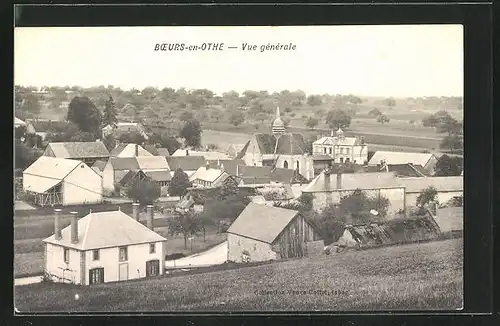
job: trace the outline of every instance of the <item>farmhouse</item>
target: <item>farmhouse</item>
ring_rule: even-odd
[[[229,174],[225,172],[223,166],[219,169],[210,168],[210,166],[207,161],[206,167],[205,165],[197,169],[196,172],[188,179],[192,182],[193,186],[200,187],[216,187],[221,185],[225,179],[229,177]]]
[[[342,197],[352,194],[357,189],[364,191],[369,197],[382,196],[388,199],[390,204],[388,211],[389,215],[393,214],[401,210],[405,209],[405,191],[404,186],[398,184],[398,180],[393,173],[389,172],[371,173],[333,173],[327,170],[318,175],[312,182],[301,191],[304,193],[309,193],[314,196],[313,203],[314,210],[321,210],[325,207],[331,204],[339,204]]]
[[[406,203],[410,206],[415,206],[417,198],[423,190],[430,187],[434,187],[438,191],[437,199],[439,203],[446,203],[454,197],[463,196],[463,176],[450,176],[448,177],[438,177],[416,178],[398,178],[398,183],[405,188]]]
[[[136,144],[131,144],[119,143],[115,148],[111,150],[110,155],[112,157],[127,157],[148,156],[153,156],[153,155],[141,146]]]
[[[138,221],[138,209],[134,209],[135,219],[120,211],[115,211],[95,213],[91,212],[79,220],[76,212],[72,212],[71,225],[61,230],[59,224],[60,210],[56,210],[54,226],[55,234],[43,240],[45,248],[45,258],[44,267],[45,271],[55,282],[66,282],[83,285],[128,280],[152,276],[162,275],[164,262],[164,242],[167,240]],[[153,208],[148,206],[148,213],[153,217]]]
[[[434,168],[438,160],[434,154],[428,153],[418,153],[400,152],[380,151],[376,151],[368,163],[368,165],[377,166],[375,165],[384,164],[391,165],[406,164],[410,163],[414,165],[418,165],[422,166],[427,173],[432,175],[434,172]]]
[[[273,166],[293,170],[297,170],[309,180],[313,178],[313,161],[307,150],[307,146],[301,134],[287,133],[283,122],[280,117],[279,108],[277,108],[276,116],[272,126],[272,134],[255,133],[242,150],[237,158],[242,158],[248,166]]]
[[[82,161],[91,167],[97,160],[106,160],[109,158],[110,154],[102,142],[50,142],[47,146],[43,154],[43,156],[68,159],[74,159]]]
[[[367,157],[368,155],[368,148],[363,138],[353,137],[346,137],[340,127],[337,131],[335,137],[332,129],[330,136],[322,137],[313,142],[313,155],[319,156],[320,155],[325,155],[330,157],[336,163],[348,163],[350,162],[361,165],[368,161]]]
[[[360,225],[347,225],[342,235],[335,245],[342,247],[367,248],[385,245],[390,245],[408,243],[422,241],[435,240],[440,236],[441,232],[439,226],[428,212],[425,216],[416,216],[409,218],[403,218],[390,220],[386,221],[372,222]]]
[[[249,262],[264,261],[307,256],[307,243],[321,240],[321,236],[317,229],[301,215],[297,211],[269,206],[256,204],[251,202],[247,206],[238,217],[231,225],[227,231],[228,235],[228,261],[239,262]]]
[[[184,172],[188,175],[188,177],[192,175],[200,167],[204,166],[207,162],[203,156],[171,156],[166,158],[170,168],[172,177],[176,170],[180,168]]]
[[[39,159],[23,171],[23,189],[31,196],[34,203],[41,206],[91,204],[102,202],[102,180],[99,174],[82,161],[42,156]]]

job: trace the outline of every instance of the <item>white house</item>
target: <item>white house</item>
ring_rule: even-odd
[[[317,156],[322,155],[326,155],[330,157],[334,160],[334,163],[349,163],[349,162],[361,165],[368,161],[367,157],[368,155],[368,147],[364,142],[363,138],[353,137],[346,137],[343,132],[339,127],[335,137],[332,129],[331,136],[322,137],[313,142],[313,155]]]
[[[196,171],[189,179],[193,184],[193,186],[202,187],[216,187],[221,185],[230,175],[226,172],[225,172],[223,167],[220,169],[215,168],[211,168],[207,161],[207,165],[199,168]]]
[[[438,160],[434,154],[428,153],[418,153],[402,152],[380,151],[376,151],[367,164],[374,166],[382,164],[391,165],[409,164],[418,165],[422,166],[431,176],[434,172],[434,168]]]
[[[55,219],[55,234],[43,240],[45,251],[44,271],[56,282],[66,282],[83,285],[129,280],[153,276],[162,275],[164,270],[164,243],[166,239],[138,221],[138,209],[135,209],[135,219],[120,211],[91,213],[78,220],[77,212],[72,212],[71,225],[61,230],[59,224],[60,210],[56,210]],[[153,208],[148,206],[149,213],[152,217]]]
[[[42,156],[23,172],[23,189],[28,193],[32,195],[35,203],[42,206],[51,205],[67,205],[90,204],[102,202],[102,179],[100,175],[82,161]]]

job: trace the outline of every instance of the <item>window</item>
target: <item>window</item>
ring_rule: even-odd
[[[300,166],[300,164],[298,160],[296,163],[296,169],[299,170]]]
[[[344,158],[341,157],[340,159],[340,163],[343,163],[344,162]]]
[[[288,163],[286,160],[283,165],[283,166],[286,170],[288,167]]]
[[[93,269],[90,269],[89,272],[89,284],[104,283],[104,268],[97,268]]]
[[[346,148],[346,154],[350,154],[350,149],[348,148]]]
[[[354,160],[353,163],[356,164],[356,160]]]
[[[99,258],[99,250],[94,250],[93,253],[93,260],[95,261],[99,260],[100,256]]]
[[[346,158],[346,163],[350,162],[350,158]]]
[[[327,148],[326,147],[323,148],[324,150],[325,155],[327,152]]]
[[[329,148],[329,154],[332,154],[332,148]]]
[[[156,245],[155,243],[151,243],[149,246],[149,253],[152,254],[156,252]]]
[[[344,152],[344,148],[340,148],[340,154],[343,154]]]
[[[128,256],[127,247],[120,247],[119,250],[119,261],[126,261],[128,260]]]
[[[67,265],[69,262],[70,257],[69,253],[69,249],[65,248],[64,249],[63,255],[64,261]]]

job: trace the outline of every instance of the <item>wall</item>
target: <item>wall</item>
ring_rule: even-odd
[[[463,191],[451,191],[447,192],[438,192],[438,202],[440,203],[444,203],[450,200],[454,197],[459,196],[463,196]],[[415,207],[417,198],[420,194],[420,192],[416,193],[414,192],[410,192],[412,193],[406,193],[406,202],[408,207]]]
[[[93,203],[98,203],[102,202],[102,180],[101,176],[88,166],[84,164],[75,168],[63,181],[63,201],[64,205],[88,204]]]
[[[279,235],[273,243],[273,250],[279,253],[278,258],[289,258],[302,257],[307,255],[307,251],[306,242],[321,240],[319,236],[313,228],[305,220],[301,215],[299,215],[293,219]]]
[[[110,162],[108,161],[102,173],[102,183],[103,191],[108,192],[112,192],[115,190],[114,183],[114,170]]]
[[[119,264],[128,263],[128,279],[133,279],[146,277],[146,261],[158,259],[160,266],[160,275],[163,274],[164,266],[164,246],[162,242],[156,242],[156,252],[152,254],[149,253],[149,243],[128,246],[128,260],[125,262],[119,262],[119,248],[117,247],[99,249],[99,258],[98,262],[93,260],[93,251],[89,250],[85,252],[86,260],[87,264],[85,270],[85,284],[89,285],[89,270],[95,268],[104,268],[104,282],[113,282],[119,280]]]
[[[389,199],[390,205],[388,209],[388,216],[392,215],[400,210],[405,209],[405,202],[408,202],[405,193],[405,188],[401,187],[402,188],[389,188],[370,190],[363,190],[367,195],[373,197],[379,195],[379,194]],[[350,194],[355,190],[350,190],[346,191],[319,192],[313,193],[315,197],[313,201],[313,210],[320,211],[324,208],[330,204],[336,204],[340,203],[341,198]]]
[[[245,249],[249,252],[251,262],[274,260],[276,260],[277,256],[276,252],[272,251],[271,245],[260,241],[247,238],[229,233],[227,234],[228,248],[228,261],[237,262],[242,262],[242,254]]]
[[[246,165],[251,166],[262,166],[262,156],[260,152],[260,149],[257,142],[256,141],[254,136],[251,137],[250,143],[243,158],[243,161],[244,159]]]
[[[310,180],[314,177],[314,171],[312,158],[310,156],[302,155],[279,155],[276,164],[278,168],[284,168],[284,162],[286,161],[288,164],[288,169],[295,170],[297,162],[299,162],[299,173]]]
[[[69,264],[64,263],[64,247],[48,243],[46,245],[46,259],[45,272],[51,274],[55,282],[74,282],[76,284],[80,284],[80,251],[73,249],[69,249]],[[68,270],[62,270],[64,269],[70,269]],[[64,281],[63,278],[67,280]]]

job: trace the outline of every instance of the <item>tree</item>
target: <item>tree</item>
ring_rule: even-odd
[[[227,220],[234,221],[248,204],[249,204],[250,200],[245,196],[240,193],[235,195],[227,195],[223,200],[219,200],[215,198],[211,200],[207,200],[204,206],[204,211],[202,217],[214,221]]]
[[[440,144],[440,148],[443,149],[449,149],[451,153],[458,151],[461,151],[463,148],[463,141],[461,136],[454,134],[450,135],[445,136]]]
[[[235,111],[230,115],[229,120],[229,122],[236,127],[241,124],[245,121],[245,118],[242,112],[240,111]]]
[[[130,131],[132,132],[122,133],[117,136],[118,140],[122,143],[129,143],[141,145],[144,144],[145,140],[144,136],[140,133],[136,131]]]
[[[173,153],[178,149],[182,146],[181,145],[178,140],[174,137],[170,136],[167,134],[162,134],[161,136],[160,143],[162,147],[167,148],[167,149],[169,153]]]
[[[368,197],[365,192],[358,189],[349,195],[341,198],[339,205],[340,214],[347,217],[349,222],[353,224],[359,224],[364,223],[379,218],[385,217],[386,215],[389,204],[389,200],[383,196],[379,196],[372,198]],[[369,212],[374,208],[379,213],[376,218]]]
[[[391,108],[395,106],[396,104],[396,102],[394,98],[388,98],[385,100],[385,104],[389,107]]]
[[[160,187],[157,183],[147,180],[138,180],[126,188],[126,193],[128,197],[139,203],[143,205],[150,205],[154,203],[161,195],[161,191]]]
[[[288,117],[282,117],[282,120],[285,127],[288,127],[291,121],[292,120]]]
[[[265,122],[264,121],[268,119],[269,115],[263,112],[259,113],[258,113],[255,118],[256,120],[261,122],[261,124]]]
[[[182,129],[180,133],[180,137],[184,138],[187,146],[191,146],[192,147],[197,148],[201,146],[201,135],[202,131],[201,124],[198,120],[192,119],[188,121],[187,121]]]
[[[33,149],[18,141],[17,140],[15,144],[14,155],[14,168],[17,169],[23,169],[23,170],[29,166],[37,160],[41,156],[42,152],[39,150]]]
[[[223,114],[218,110],[213,110],[210,115],[211,119],[215,120],[217,123],[223,116]]]
[[[447,155],[442,155],[434,167],[435,176],[460,176],[463,170],[463,159],[460,157],[451,157]]]
[[[186,195],[188,191],[187,189],[192,186],[191,181],[190,183],[189,178],[185,172],[180,168],[178,168],[174,173],[168,188],[168,192],[170,196],[178,196],[182,197]]]
[[[328,125],[329,125],[330,129],[336,129],[340,128],[344,129],[349,127],[351,122],[351,117],[348,115],[342,110],[338,109],[335,109],[328,112],[325,120]]]
[[[424,207],[430,203],[431,202],[436,202],[437,200],[438,193],[436,189],[432,186],[429,187],[424,189],[423,189],[421,193],[418,196],[416,200],[416,206],[420,208],[420,211],[422,211]]]
[[[322,97],[319,95],[309,95],[307,98],[307,104],[311,106],[317,106],[321,105],[323,101],[322,102]]]
[[[179,117],[180,120],[184,122],[186,122],[190,120],[194,119],[194,116],[192,112],[190,111],[185,110],[183,111],[182,111]]]
[[[371,110],[367,113],[371,116],[377,117],[383,114],[382,113],[380,110],[381,109],[375,108]]]
[[[99,137],[100,132],[102,117],[101,113],[94,104],[88,97],[80,97],[76,96],[78,97],[73,98],[69,105],[67,116],[67,121],[73,122],[81,131],[86,132],[92,133]]]
[[[28,112],[33,114],[37,114],[40,112],[41,108],[39,101],[39,99],[34,94],[28,93],[21,102],[21,103],[20,107],[22,111]]]
[[[200,230],[201,232],[202,226],[201,221],[199,216],[191,211],[181,214],[177,213],[167,220],[167,224],[170,235],[182,234],[184,238],[184,248],[187,248],[187,240],[189,236],[193,236],[197,235]]]
[[[387,116],[382,114],[378,116],[377,121],[378,122],[382,124],[388,123],[390,120]]]
[[[311,129],[313,130],[319,123],[319,120],[317,118],[313,117],[309,117],[306,122],[305,125]]]

